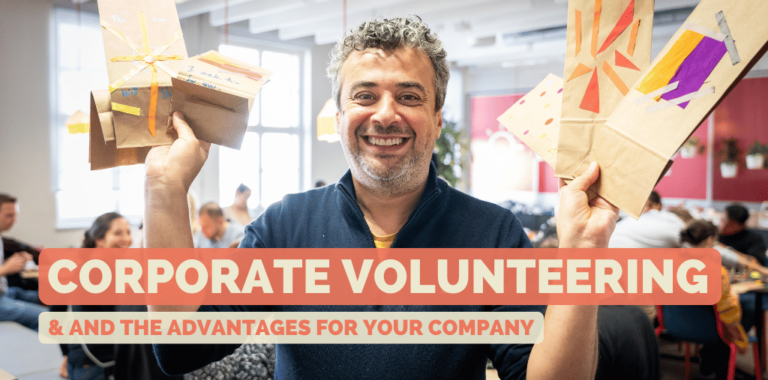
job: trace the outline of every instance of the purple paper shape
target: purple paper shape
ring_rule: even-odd
[[[669,83],[679,82],[678,88],[661,96],[663,99],[668,101],[699,91],[706,80],[727,52],[726,43],[705,36],[686,59],[682,63]],[[685,109],[689,102],[678,104],[681,108]]]

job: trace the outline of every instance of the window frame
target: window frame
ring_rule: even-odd
[[[258,50],[259,54],[259,66],[262,67],[262,58],[265,51],[295,55],[299,60],[299,90],[298,125],[294,127],[268,127],[262,125],[262,117],[260,113],[258,125],[248,125],[245,133],[252,132],[259,134],[259,149],[258,188],[259,203],[257,207],[248,210],[259,216],[267,207],[260,201],[263,194],[263,167],[265,159],[262,147],[264,133],[274,133],[289,134],[298,136],[299,143],[298,150],[299,154],[298,165],[298,188],[299,192],[307,190],[311,184],[311,130],[312,126],[310,113],[311,101],[311,51],[308,47],[265,40],[230,34],[228,38],[229,45]],[[221,151],[219,148],[217,158],[217,188],[219,188],[220,178],[220,159]],[[263,112],[261,105],[261,90],[256,99],[259,104],[259,113]],[[217,47],[226,43],[223,35],[221,35]],[[221,207],[228,207],[229,205],[221,204],[222,196],[220,193],[218,199]],[[231,189],[233,194],[236,189]]]
[[[59,158],[61,141],[66,133],[64,126],[70,115],[66,115],[59,112],[60,101],[59,96],[59,75],[67,69],[59,64],[59,24],[73,21],[81,27],[95,27],[100,31],[101,27],[98,13],[79,11],[65,7],[56,6],[50,16],[49,49],[50,62],[49,77],[50,122],[51,182],[51,190],[54,197],[55,213],[55,228],[59,230],[88,228],[99,215],[64,218],[60,216],[58,195],[60,191],[64,191],[68,189],[61,189],[60,183],[62,166]],[[104,169],[111,171],[111,186],[110,190],[114,192],[114,208],[108,211],[120,211],[120,176],[121,168]],[[139,214],[122,214],[132,224],[139,224],[143,217],[143,212]],[[104,83],[105,90],[109,83]],[[90,111],[87,107],[83,112]],[[139,195],[143,198],[143,192]]]

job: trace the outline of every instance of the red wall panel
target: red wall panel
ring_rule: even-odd
[[[669,175],[663,177],[655,189],[664,198],[706,199],[707,159],[707,151],[700,155],[698,153],[693,158],[683,159],[679,154],[673,159],[674,163],[670,170]],[[693,136],[700,138],[699,145],[703,144],[706,148],[708,141],[709,118],[698,127]]]
[[[714,114],[715,126],[715,135],[714,148],[715,154],[721,150],[723,139],[735,137],[739,140],[739,145],[743,152],[737,177],[729,179],[722,178],[720,171],[720,161],[716,158],[714,162],[713,189],[713,200],[760,202],[768,200],[768,170],[746,170],[744,155],[755,140],[759,140],[763,144],[768,144],[768,78],[743,79],[724,100],[716,110]]]

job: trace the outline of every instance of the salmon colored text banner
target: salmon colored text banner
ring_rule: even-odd
[[[40,297],[45,304],[91,305],[449,305],[668,305],[694,305],[715,304],[721,295],[720,256],[715,249],[45,249],[40,258]]]

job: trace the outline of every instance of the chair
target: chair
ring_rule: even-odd
[[[683,341],[685,345],[685,376],[686,380],[690,379],[690,343],[701,344],[714,344],[725,341],[724,336],[723,325],[716,307],[707,305],[697,306],[657,306],[659,325],[656,329],[656,335],[660,336],[663,330],[674,339]],[[730,350],[727,379],[734,380],[735,374],[737,349],[735,343],[728,343]],[[753,349],[756,379],[761,379],[759,353],[756,340],[750,337],[749,341]]]

